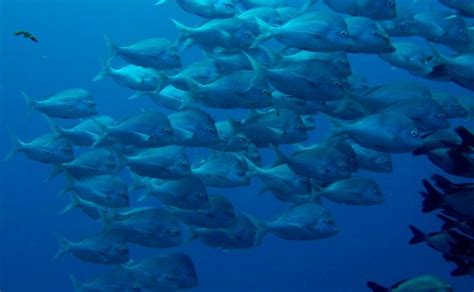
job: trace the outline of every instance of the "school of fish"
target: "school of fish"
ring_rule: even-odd
[[[473,137],[466,128],[451,129],[452,124],[474,116],[473,97],[433,91],[419,78],[452,84],[474,92],[474,27],[470,18],[474,17],[474,4],[469,1],[438,0],[446,9],[415,13],[391,0],[307,0],[298,7],[289,7],[284,0],[158,0],[156,9],[175,1],[184,11],[203,18],[199,25],[193,26],[171,18],[180,34],[175,41],[159,37],[119,45],[107,38],[111,54],[95,81],[110,78],[118,85],[137,92],[129,99],[148,97],[158,106],[124,117],[101,116],[92,93],[80,88],[66,89],[60,92],[23,93],[29,111],[43,114],[51,126],[51,132],[27,142],[14,138],[14,146],[8,157],[20,152],[33,161],[50,164],[53,170],[48,180],[62,173],[66,181],[63,192],[72,200],[61,213],[79,209],[92,220],[102,222],[102,232],[72,240],[58,234],[60,249],[55,258],[70,255],[84,262],[113,266],[110,271],[84,282],[72,278],[75,291],[172,291],[199,287],[199,278],[190,254],[168,253],[164,250],[198,240],[209,246],[226,250],[254,248],[262,244],[266,235],[272,235],[285,240],[321,240],[341,233],[337,220],[324,205],[324,200],[355,206],[377,205],[384,202],[384,192],[369,173],[392,173],[392,156],[401,153],[424,155],[447,173],[474,178]],[[472,183],[456,184],[437,174],[432,179],[439,190],[426,180],[424,211],[445,210],[439,216],[446,222],[442,232],[426,234],[411,226],[415,236],[411,243],[425,242],[458,265],[455,275],[474,274],[474,187]],[[260,193],[269,192],[277,199],[292,206],[268,222],[237,210],[232,203],[232,188],[248,187],[254,179],[262,184]],[[412,74],[411,80],[381,84],[369,84],[351,69],[351,54],[371,54],[392,66]],[[370,281],[369,287],[375,291],[423,291],[418,289],[436,289],[431,291],[451,291],[449,285],[431,275],[400,282],[388,289]],[[324,141],[315,144],[310,134],[315,128],[315,114],[330,121],[334,127]],[[158,255],[140,260],[130,258],[130,244],[160,250]],[[181,54],[191,46],[202,50],[202,59],[183,65]],[[259,151],[274,152],[274,163],[264,165]],[[135,202],[155,199],[160,207],[134,207]],[[221,111],[228,119],[215,120],[209,112]],[[60,120],[76,120],[75,127],[63,128]],[[213,194],[209,188],[222,188],[228,195]],[[245,119],[238,118],[237,112],[247,112]],[[190,154],[197,149],[200,155]]]

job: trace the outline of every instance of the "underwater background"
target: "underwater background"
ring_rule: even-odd
[[[438,230],[440,223],[433,214],[421,214],[421,179],[440,171],[424,157],[414,157],[409,154],[393,154],[393,174],[367,173],[381,185],[386,197],[383,205],[357,207],[327,203],[341,230],[335,237],[317,241],[285,241],[273,236],[266,236],[262,245],[252,249],[228,251],[207,247],[197,240],[174,249],[158,250],[132,246],[132,257],[137,259],[174,250],[185,252],[192,257],[199,277],[199,291],[367,291],[366,282],[370,280],[387,285],[408,277],[429,273],[440,277],[452,284],[456,291],[472,291],[474,282],[471,276],[455,278],[448,276],[453,264],[445,262],[439,254],[423,245],[409,246],[407,241],[412,237],[407,225],[414,224],[422,230]],[[174,41],[179,35],[169,17],[191,24],[198,24],[200,20],[180,9],[175,2],[154,8],[152,0],[1,0],[0,5],[0,152],[2,156],[11,148],[9,130],[22,139],[28,140],[51,130],[42,115],[34,114],[28,115],[20,91],[25,91],[34,96],[41,96],[67,88],[81,87],[90,91],[96,99],[100,113],[116,117],[157,107],[148,99],[127,100],[133,92],[117,85],[110,79],[100,82],[92,82],[92,78],[100,71],[102,59],[109,54],[104,39],[104,34],[121,45],[158,35]],[[76,210],[63,215],[57,215],[69,201],[68,197],[58,195],[64,185],[63,176],[45,184],[51,166],[31,162],[21,154],[0,163],[0,292],[45,291],[73,291],[68,274],[72,274],[80,280],[84,280],[110,268],[80,262],[69,255],[53,262],[53,257],[59,247],[54,234],[60,233],[73,238],[99,231],[101,227],[100,223],[94,223]],[[368,78],[369,84],[381,84],[398,80],[415,80],[436,90],[469,95],[469,91],[450,83],[433,82],[414,77],[402,70],[396,70],[373,55],[350,55],[352,70]],[[255,196],[260,184],[254,179],[250,187],[215,190],[231,199],[238,210],[269,221],[289,206],[278,201],[270,194]],[[311,132],[311,142],[322,141],[332,127],[324,118],[316,116],[316,130]],[[12,33],[20,29],[30,30],[41,39],[36,44],[16,38]],[[194,47],[184,53],[184,64],[200,59],[201,52]],[[219,121],[227,116],[210,108],[209,112]],[[266,164],[272,160],[271,152],[264,149],[263,154]],[[414,1],[398,1],[398,5],[412,5]],[[300,6],[300,1],[290,0],[289,5]],[[430,4],[436,8],[439,4],[433,0]]]

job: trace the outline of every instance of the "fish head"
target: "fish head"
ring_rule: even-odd
[[[384,1],[373,1],[371,8],[377,11],[377,18],[382,20],[383,19],[393,19],[397,17],[397,9],[396,0],[386,0]]]
[[[112,204],[117,207],[129,207],[129,196],[128,191],[126,187],[122,188],[118,188],[106,194],[107,199],[111,200],[111,204]]]
[[[303,122],[304,127],[306,131],[310,131],[315,129],[316,128],[315,124],[315,120],[313,116],[311,115],[302,115],[301,118]]]
[[[73,161],[74,157],[74,153],[72,144],[69,142],[65,140],[63,141],[59,141],[58,139],[57,143],[53,143],[55,147],[50,149],[49,151],[51,151],[51,155],[56,157],[60,160],[66,162],[68,162]]]
[[[117,261],[115,262],[128,262],[130,259],[130,255],[128,246],[125,244],[120,244],[115,246],[114,246],[110,249],[109,254],[110,257],[116,259]]]
[[[365,201],[371,202],[373,204],[380,204],[384,202],[384,195],[381,189],[378,185],[374,183],[369,186],[363,196],[365,197]]]
[[[191,167],[188,158],[185,156],[179,156],[171,163],[173,164],[169,167],[170,171],[178,176],[183,177],[187,177],[191,175],[192,174],[191,169]]]
[[[250,180],[248,176],[247,171],[244,167],[238,166],[236,166],[231,169],[226,177],[229,182],[233,184],[240,185],[246,185],[248,184]]]
[[[258,149],[254,144],[250,144],[248,148],[244,154],[245,156],[246,157],[256,165],[261,167],[263,162],[262,157]]]
[[[333,63],[339,72],[342,76],[351,76],[352,74],[352,72],[351,65],[349,61],[346,57],[342,57],[340,58],[335,58],[337,59],[333,60]]]
[[[244,28],[236,32],[233,36],[238,43],[240,48],[250,48],[255,42],[256,38],[255,36],[250,29]]]
[[[79,101],[76,105],[76,110],[80,112],[85,113],[89,116],[96,115],[94,114],[98,114],[98,111],[96,102],[90,97],[89,97]]]
[[[417,149],[423,146],[424,144],[423,140],[421,137],[419,130],[415,128],[410,128],[412,129],[401,129],[398,134],[397,140],[398,140],[396,143],[400,144],[407,148],[412,149]]]
[[[327,32],[326,36],[327,40],[335,46],[333,47],[343,48],[347,48],[351,47],[354,43],[353,39],[348,30],[346,27],[335,27],[328,32]]]
[[[469,31],[469,29],[464,25],[466,24],[457,24],[450,27],[447,32],[447,39],[449,39],[451,44],[467,44],[471,41],[471,37]]]
[[[168,50],[170,51],[166,51],[161,54],[161,61],[169,68],[181,68],[182,66],[182,62],[181,57],[177,51],[173,50]]]
[[[391,157],[388,155],[384,156],[380,156],[375,159],[376,168],[386,173],[391,173],[393,170]]]
[[[329,237],[338,233],[340,230],[336,223],[336,222],[333,217],[326,214],[321,218],[317,221],[317,222],[313,227],[314,231],[319,234],[323,237]]]
[[[214,5],[214,12],[215,12],[220,15],[226,15],[230,16],[235,15],[238,11],[238,9],[232,0],[218,0]]]

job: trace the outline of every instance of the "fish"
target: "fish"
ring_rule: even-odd
[[[230,73],[208,84],[201,84],[191,79],[188,80],[190,91],[190,100],[188,100],[188,104],[198,103],[212,108],[229,109],[256,109],[269,107],[272,103],[272,96],[270,88],[251,70],[243,70]]]
[[[96,140],[92,146],[100,146],[103,141],[110,138],[125,145],[133,145],[145,147],[168,145],[175,141],[174,131],[168,118],[165,114],[157,111],[144,111],[130,116],[119,121],[112,125],[107,126],[102,124],[96,120],[97,123],[102,129],[103,134]]]
[[[202,181],[204,185],[209,186],[223,188],[231,188],[244,186],[248,186],[250,183],[250,179],[248,173],[248,168],[246,163],[240,156],[230,152],[215,152],[212,157],[192,166],[192,175]]]
[[[474,192],[472,192],[473,185],[469,183],[463,184],[455,184],[440,175],[434,175],[432,178],[437,186],[442,190],[442,192],[438,190],[427,180],[423,180],[423,185],[426,191],[420,192],[424,198],[423,205],[423,212],[426,213],[431,212],[437,209],[444,209],[453,211],[461,215],[469,218],[473,218],[472,206],[471,202],[474,200],[473,196]]]
[[[433,100],[435,100],[443,107],[445,116],[449,119],[462,118],[467,118],[469,114],[468,110],[462,103],[462,102],[458,96],[445,92],[436,92],[432,93]]]
[[[33,42],[36,43],[38,42],[38,38],[29,32],[27,31],[18,31],[13,34],[16,36],[22,36],[27,39],[29,39]]]
[[[368,116],[356,121],[352,123],[346,123],[332,119],[335,125],[334,136],[346,135],[356,143],[363,147],[378,151],[392,153],[403,153],[410,152],[423,146],[423,141],[418,130],[415,126],[411,119],[404,115],[393,111],[389,111]]]
[[[120,47],[114,43],[107,37],[105,38],[111,54],[110,60],[116,56],[119,56],[127,62],[133,65],[160,70],[168,70],[182,67],[182,61],[177,49],[168,39],[162,38],[151,38],[142,40],[127,46]]]
[[[333,147],[333,143],[329,141],[326,143],[316,144],[297,150],[288,156],[282,152],[276,147],[272,145],[272,148],[275,153],[276,159],[273,165],[274,166],[285,164],[294,172],[302,176],[312,178],[315,183],[321,185],[325,185],[329,183],[351,177],[351,163],[340,149]]]
[[[356,17],[354,16],[345,18],[345,20],[352,43],[345,50],[346,52],[355,53],[392,53],[396,50],[393,46],[390,38],[383,28],[374,21],[364,17]]]
[[[260,147],[266,147],[269,143],[278,144],[287,144],[298,143],[306,141],[308,138],[307,130],[301,116],[289,110],[251,111],[245,119],[240,121],[229,120],[230,126],[236,131],[244,134],[254,144]]]
[[[58,235],[57,238],[61,246],[60,251],[55,255],[54,259],[58,259],[67,253],[70,253],[79,259],[85,262],[102,264],[107,265],[116,265],[125,263],[130,260],[130,256],[128,247],[122,236],[117,233],[111,232],[109,233],[100,233],[85,238],[77,242],[73,242],[68,240],[61,235]]]
[[[185,11],[195,15],[210,19],[231,18],[239,13],[239,9],[232,0],[179,0],[175,2]],[[155,4],[155,6],[161,5],[165,3],[170,2],[170,0],[158,0]]]
[[[98,111],[95,100],[89,92],[80,88],[74,88],[61,91],[36,101],[24,92],[22,94],[27,104],[28,113],[36,111],[52,118],[70,119],[85,118],[96,115]]]
[[[66,173],[66,185],[63,190],[62,193],[70,192],[76,195],[80,198],[94,203],[104,207],[113,208],[124,208],[129,207],[129,197],[128,188],[126,182],[118,176],[112,175],[104,175],[88,177],[83,179],[77,180],[70,176]]]
[[[463,17],[448,11],[430,11],[413,15],[415,23],[416,34],[426,39],[431,42],[447,45],[447,46],[468,44],[469,40],[468,29],[467,25]]]
[[[430,290],[435,291],[451,292],[455,290],[450,285],[443,280],[435,276],[431,275],[421,275],[415,277],[403,280],[393,285],[389,288],[380,285],[376,283],[371,281],[367,282],[367,286],[374,292],[385,292],[394,291],[392,292],[401,291],[426,291]]]
[[[280,42],[287,46],[304,50],[319,52],[332,52],[343,51],[352,44],[346,23],[341,15],[327,11],[312,11],[295,17],[280,26],[275,27],[257,18],[257,24],[261,33],[254,41],[253,48],[269,39],[274,38]]]
[[[466,17],[474,17],[474,4],[469,2],[470,1],[454,0],[439,0],[440,3],[450,8],[454,9],[462,15]]]
[[[250,48],[255,42],[255,37],[253,33],[255,30],[250,23],[238,18],[229,18],[225,19],[213,19],[195,28],[187,26],[173,19],[172,20],[181,35],[178,41],[184,45],[184,49],[194,45],[199,45],[201,49],[207,52],[211,52],[217,48],[225,49],[229,52],[238,52]]]
[[[175,134],[175,144],[183,146],[199,147],[199,146],[203,147],[210,146],[217,144],[221,141],[215,125],[215,121],[207,112],[197,109],[190,109],[188,110],[179,111],[169,115],[168,118]]]
[[[459,85],[469,90],[474,91],[473,78],[472,80],[473,69],[470,65],[474,60],[474,53],[470,53],[462,54],[452,57],[445,56],[440,53],[432,46],[435,57],[439,60],[440,64],[434,68],[434,71],[440,70],[454,82]]]
[[[324,4],[325,4],[336,12],[348,14],[354,16],[359,16],[375,20],[388,20],[393,19],[397,17],[397,4],[395,0],[380,1],[376,0],[363,1],[355,0],[323,0]]]
[[[267,191],[271,191],[278,200],[289,202],[298,202],[300,199],[299,195],[311,194],[312,188],[311,182],[309,178],[296,174],[285,164],[280,165],[272,168],[262,168],[254,164],[252,161],[246,160],[252,177],[257,177],[262,181],[264,186],[262,188],[257,194],[261,194]]]
[[[75,179],[81,179],[93,176],[104,175],[115,175],[119,173],[122,167],[122,164],[118,156],[114,150],[103,148],[97,148],[86,152],[75,158],[73,161],[60,164],[56,164],[53,168],[53,170],[48,178],[48,182],[50,180],[62,172],[65,172]]]
[[[49,164],[67,163],[74,160],[74,154],[73,147],[69,140],[61,137],[53,133],[49,133],[38,137],[28,142],[23,142],[12,134],[11,133],[12,147],[8,154],[5,156],[5,160],[9,160],[17,153],[23,153],[27,158],[31,160]]]
[[[187,178],[179,180],[170,180],[152,179],[144,177],[142,178],[137,178],[144,181],[145,189],[143,194],[139,201],[149,197],[155,197],[163,204],[187,210],[198,210],[211,208],[210,206],[207,189],[200,180],[195,178]],[[136,176],[138,176],[133,174],[134,179],[137,180]]]
[[[165,209],[161,208],[146,207],[142,208],[134,208],[126,211],[116,212],[111,215],[101,214],[101,220],[104,226],[104,230],[116,232],[125,238],[127,242],[136,244],[141,246],[159,248],[168,248],[178,246],[184,243],[184,227],[175,216]]]
[[[161,179],[167,179],[176,180],[191,177],[192,173],[190,163],[184,147],[175,145],[163,146],[163,147],[143,149],[130,156],[123,156],[123,160],[125,161],[128,168],[133,172],[139,175],[144,176]]]
[[[193,239],[200,239],[205,244],[209,246],[226,250],[247,249],[256,247],[261,244],[266,233],[266,227],[264,222],[249,215],[241,213],[237,213],[237,222],[232,226],[225,229],[212,229],[200,227],[191,229]]]
[[[429,54],[422,48],[416,44],[408,42],[393,42],[392,45],[396,51],[393,52],[377,54],[380,58],[391,65],[401,69],[406,70],[410,73],[414,75],[423,77],[429,75],[433,70],[433,56]]]
[[[100,220],[100,213],[108,214],[113,212],[111,208],[104,207],[93,202],[85,200],[81,198],[77,195],[71,192],[70,196],[71,200],[59,214],[63,214],[67,213],[76,208],[80,209],[82,212],[90,218],[96,221]]]
[[[352,144],[351,146],[356,154],[357,164],[361,170],[362,169],[374,172],[385,173],[392,173],[393,169],[392,159],[390,153],[381,152],[371,149],[365,148],[357,144]]]
[[[48,119],[51,129],[55,134],[63,137],[70,141],[73,145],[78,146],[82,146],[86,147],[91,146],[104,134],[104,127],[108,127],[115,123],[113,118],[106,116],[97,116],[92,119],[86,119],[80,122],[74,126],[70,128],[65,128],[61,127],[55,123],[50,119]],[[113,141],[104,141],[103,144],[111,144]]]
[[[191,258],[187,255],[183,253],[173,253],[169,254],[164,254],[150,257],[137,262],[132,262],[122,265],[122,269],[132,274],[141,288],[150,289],[154,291],[168,291],[178,289],[189,289],[198,287],[199,283],[198,278],[194,264]]]
[[[188,210],[177,207],[170,207],[169,211],[176,216],[183,222],[188,225],[209,228],[225,228],[230,227],[236,224],[236,212],[231,201],[222,195],[212,194],[208,195],[209,207],[204,209],[192,210]]]
[[[313,191],[312,201],[318,202],[320,198],[324,198],[336,203],[359,206],[365,206],[382,204],[384,201],[384,195],[379,185],[372,179],[368,177],[358,176],[353,176],[353,177],[343,180],[335,182],[323,188],[316,187]]]
[[[117,83],[122,86],[129,88],[133,90],[144,91],[154,91],[160,88],[164,82],[165,78],[163,73],[151,68],[146,68],[139,66],[129,64],[123,67],[116,69],[110,66],[110,64],[105,64],[102,70],[92,81],[97,81],[110,77]]]
[[[336,235],[339,231],[334,219],[327,209],[318,204],[310,203],[292,207],[267,224],[268,232],[280,238],[288,240],[315,240],[327,238]]]

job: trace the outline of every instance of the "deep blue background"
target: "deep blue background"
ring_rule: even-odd
[[[340,234],[327,240],[308,242],[284,241],[268,235],[260,247],[250,250],[228,252],[209,248],[196,241],[179,248],[193,256],[200,279],[200,291],[366,291],[365,284],[368,279],[388,285],[404,278],[423,273],[430,273],[444,278],[460,291],[471,291],[474,285],[471,277],[453,278],[448,277],[452,265],[444,262],[440,255],[423,245],[409,246],[407,242],[411,235],[406,225],[414,224],[427,231],[435,231],[439,224],[433,215],[422,215],[420,211],[420,179],[438,171],[423,158],[414,158],[407,155],[394,155],[394,173],[389,175],[375,175],[387,195],[385,205],[370,207],[356,207],[328,204],[342,230]],[[98,101],[100,112],[117,118],[136,111],[141,107],[154,107],[148,100],[128,101],[131,91],[120,87],[110,80],[92,83],[91,79],[100,69],[101,59],[108,54],[104,39],[104,33],[120,44],[127,44],[145,38],[159,36],[176,39],[177,31],[169,20],[170,16],[188,24],[196,23],[199,19],[181,11],[174,2],[155,8],[152,0],[4,0],[0,1],[0,136],[0,154],[7,153],[11,145],[6,129],[10,128],[22,139],[27,141],[49,130],[46,121],[38,114],[27,116],[24,102],[19,92],[23,90],[37,98],[66,88],[82,87],[91,91]],[[72,273],[82,281],[105,269],[95,265],[82,263],[68,255],[54,263],[51,259],[58,249],[54,234],[59,232],[74,240],[100,229],[100,225],[91,221],[77,210],[62,216],[57,214],[69,200],[57,195],[63,184],[62,176],[50,183],[44,183],[51,167],[27,160],[24,156],[19,155],[7,162],[0,162],[0,291],[73,291],[67,273]],[[254,182],[251,188],[217,191],[230,197],[238,209],[264,219],[271,219],[287,207],[268,194],[257,198],[254,194],[259,182]],[[355,56],[353,60],[353,70],[369,77],[372,83],[380,84],[388,81],[415,78],[382,62],[375,56]],[[36,44],[13,36],[13,31],[26,29],[37,35],[40,41]],[[464,94],[470,94],[451,84],[436,84],[420,80],[435,89]],[[137,259],[164,251],[133,247],[132,256]],[[318,119],[318,126],[314,133],[314,141],[320,140],[329,129],[327,123]],[[200,57],[195,49],[186,53],[187,63]],[[213,112],[218,117],[223,115]]]

